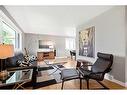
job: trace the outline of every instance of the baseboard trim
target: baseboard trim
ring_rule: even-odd
[[[113,76],[112,76],[108,74],[107,74],[105,78],[106,79],[110,81],[114,82],[122,86],[127,87],[127,82],[125,83],[120,81],[113,78]]]

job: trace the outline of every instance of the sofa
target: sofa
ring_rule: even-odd
[[[6,68],[8,71],[17,70],[24,69],[37,68],[37,60],[33,60],[29,62],[30,66],[20,66],[18,63],[18,61],[25,61],[25,57],[24,57],[23,53],[19,52],[20,53],[14,53],[16,54],[12,57],[6,59]]]
[[[19,52],[18,53],[14,53],[16,54],[12,57],[6,59],[6,70],[9,71],[18,70],[29,69],[33,69],[33,74],[32,79],[31,83],[32,81],[32,85],[33,87],[36,83],[37,67],[37,60],[33,60],[28,63],[32,64],[29,66],[24,66],[22,67],[18,65],[20,64],[17,64],[17,61],[24,61],[25,59],[23,53]]]

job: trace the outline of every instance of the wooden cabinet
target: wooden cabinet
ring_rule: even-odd
[[[41,52],[37,52],[37,57],[38,61],[40,61],[44,60],[43,55],[43,53]]]
[[[55,57],[55,55],[53,51],[49,52],[37,52],[37,55],[38,61],[42,61],[46,59],[54,59]]]

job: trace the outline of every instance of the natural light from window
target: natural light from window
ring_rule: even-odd
[[[75,38],[66,38],[65,41],[65,49],[68,50],[75,50]]]
[[[0,22],[1,23],[0,26],[0,37],[1,43],[8,44],[13,44],[16,49],[19,49],[20,47],[20,33],[17,32],[13,29],[7,24],[3,21]]]

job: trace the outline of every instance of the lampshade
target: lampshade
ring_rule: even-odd
[[[13,45],[7,44],[0,44],[0,59],[5,59],[9,57],[12,57],[14,54],[14,49]]]

